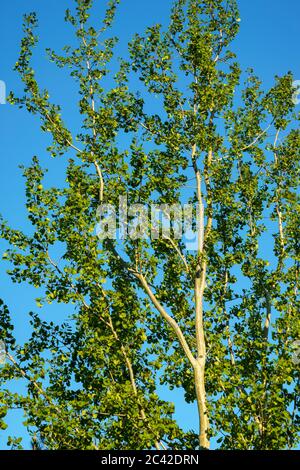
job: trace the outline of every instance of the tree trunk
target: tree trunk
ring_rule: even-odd
[[[208,450],[210,446],[208,435],[209,423],[208,413],[206,403],[206,397],[204,377],[205,373],[205,358],[197,359],[194,369],[195,386],[199,418],[199,443],[201,448]]]

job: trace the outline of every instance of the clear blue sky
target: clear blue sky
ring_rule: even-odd
[[[294,73],[296,79],[300,79],[299,28],[300,0],[239,0],[241,23],[240,33],[234,45],[242,68],[253,67],[267,88],[272,85],[274,75],[281,75],[290,70]],[[37,70],[37,76],[43,86],[48,87],[53,101],[65,103],[64,117],[70,126],[76,125],[75,102],[71,99],[66,100],[66,96],[71,96],[74,91],[62,73],[56,70],[53,64],[47,64],[43,50],[49,46],[58,50],[69,41],[68,34],[72,31],[64,26],[64,12],[73,2],[69,0],[51,0],[47,1],[35,0],[9,0],[1,3],[0,32],[1,55],[0,68],[0,80],[5,81],[8,90],[21,91],[20,81],[12,69],[18,55],[21,33],[22,14],[26,12],[37,11],[40,24],[40,45],[36,51],[33,62]],[[63,179],[56,170],[58,162],[49,158],[45,151],[49,140],[39,132],[38,120],[23,111],[9,105],[0,105],[0,143],[1,155],[0,188],[0,213],[17,228],[26,228],[26,214],[24,208],[24,183],[18,164],[28,165],[33,155],[38,155],[42,160],[44,166],[50,167],[50,175],[51,183],[62,183]],[[145,27],[157,22],[164,23],[167,19],[172,0],[122,0],[115,26],[116,33],[120,38],[119,55],[125,52],[127,43],[134,32],[142,32]],[[36,290],[26,286],[12,285],[5,271],[8,267],[1,262],[0,268],[1,296],[13,312],[19,339],[25,338],[27,330],[26,312],[37,309],[34,300],[37,294]],[[181,424],[187,429],[197,426],[194,406],[185,406],[179,392],[176,396],[176,413]],[[20,435],[19,420],[14,413],[9,418],[12,426],[11,434]],[[72,310],[59,307],[53,313],[53,308],[44,311],[45,316],[53,315],[57,318]],[[5,448],[5,439],[0,435],[0,449]],[[174,395],[164,391],[165,396],[174,402]],[[100,0],[99,17],[101,19],[101,6],[104,2]],[[4,246],[0,244],[0,252]]]

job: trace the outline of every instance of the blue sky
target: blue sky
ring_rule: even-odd
[[[42,85],[48,88],[53,101],[64,103],[64,116],[68,126],[77,126],[76,101],[66,97],[76,98],[74,90],[61,71],[56,70],[54,64],[47,64],[44,48],[50,46],[58,50],[69,41],[71,30],[63,23],[64,12],[73,2],[69,0],[51,0],[47,1],[33,0],[12,0],[1,3],[0,32],[1,55],[0,70],[0,79],[5,82],[8,90],[21,91],[21,85],[17,75],[12,70],[18,56],[19,44],[22,36],[21,25],[23,12],[37,11],[40,25],[40,44],[34,56],[33,63],[37,71],[37,76]],[[299,28],[300,0],[239,0],[241,23],[240,33],[234,45],[242,68],[253,67],[266,88],[272,85],[274,75],[281,75],[290,70],[294,73],[296,79],[300,79]],[[49,142],[47,137],[40,132],[37,119],[18,109],[8,105],[0,105],[0,138],[1,160],[0,183],[0,213],[14,226],[20,228],[27,227],[24,206],[24,183],[18,164],[28,165],[33,155],[37,155],[41,158],[43,165],[50,168],[49,177],[52,184],[63,182],[62,172],[57,172],[57,161],[51,159],[44,150]],[[122,56],[126,51],[126,45],[133,33],[143,31],[145,27],[157,22],[165,24],[173,0],[122,0],[115,25],[115,32],[121,38],[117,53]],[[5,272],[7,268],[1,261],[0,270],[1,296],[10,307],[17,327],[17,333],[20,338],[26,337],[27,327],[26,312],[37,309],[35,304],[36,290],[27,286],[13,286]],[[180,393],[176,393],[177,417],[183,426],[188,429],[197,425],[194,406],[184,405]],[[12,414],[10,420],[14,433],[18,434],[19,420]],[[173,391],[171,398],[169,392],[164,391],[165,397],[174,401]],[[0,436],[0,449],[5,448],[5,440]],[[100,20],[103,1],[98,1]],[[63,313],[60,307],[54,314],[58,316]],[[68,308],[63,311],[64,315],[72,310]],[[63,162],[58,164],[63,168]]]

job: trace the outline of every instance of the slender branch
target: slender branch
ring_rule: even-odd
[[[187,358],[193,367],[196,361],[187,342],[181,329],[175,319],[168,314],[153,292],[146,279],[143,274],[139,273],[135,275],[139,280],[146,293],[153,304],[162,316],[167,322],[177,337],[184,351]]]
[[[278,218],[278,222],[279,236],[281,250],[279,264],[279,268],[281,267],[282,261],[284,255],[285,247],[285,243],[283,227],[283,217],[282,212],[280,206],[280,189],[279,186],[276,190],[276,210]],[[278,158],[276,149],[280,131],[280,129],[278,129],[275,136],[274,145],[273,145],[275,150],[274,153],[274,161],[277,166],[278,162]]]
[[[190,271],[190,269],[187,261],[179,246],[175,242],[171,237],[164,234],[163,238],[168,241],[169,241],[172,246],[175,250],[179,256],[183,263],[188,274]],[[159,235],[159,228],[158,230],[155,226],[151,226],[151,230],[155,235]],[[167,211],[163,211],[164,215],[169,219],[170,222],[170,215]]]
[[[257,143],[260,138],[268,131],[271,126],[273,122],[271,122],[267,127],[266,129],[259,133],[257,137],[249,144],[242,148],[241,151],[242,152],[250,148]]]
[[[133,392],[137,399],[138,404],[140,408],[141,419],[145,421],[148,426],[148,420],[144,409],[139,400],[138,395],[138,391],[132,364],[130,359],[127,353],[126,349],[122,343],[114,327],[112,320],[110,313],[108,322],[105,322],[109,327],[116,341],[120,344],[120,348],[126,364],[127,369],[129,374],[131,386],[132,386]],[[102,286],[98,285],[102,292],[102,294],[106,300],[108,308],[108,311],[110,306],[108,297]],[[157,450],[161,450],[160,442],[155,439],[154,445]],[[150,428],[151,434],[154,431]]]
[[[104,181],[102,172],[99,165],[97,161],[95,159],[94,164],[100,181],[99,198],[100,205],[103,201],[104,195]]]
[[[219,303],[223,304],[223,308],[225,315],[227,323],[226,329],[227,331],[227,338],[228,348],[230,356],[230,361],[232,366],[235,366],[236,363],[235,358],[233,346],[233,343],[231,339],[230,328],[230,318],[227,311],[226,306],[226,299],[225,299],[227,291],[228,281],[228,272],[226,268],[225,270],[224,283],[224,287],[222,296]]]
[[[96,122],[95,117],[95,106],[94,89],[91,76],[91,67],[89,58],[88,57],[86,61],[89,83],[90,81],[90,94],[92,113],[92,118],[93,124],[92,128],[94,143],[95,143],[97,138],[97,134],[95,126]],[[100,205],[103,201],[104,189],[104,182],[103,173],[96,159],[93,162],[100,181],[99,197],[99,201]],[[82,40],[84,44],[85,47],[88,48],[88,45],[85,38],[84,33],[82,36]],[[82,31],[84,31],[83,25],[81,25]],[[93,151],[92,154],[93,156]]]
[[[69,282],[70,286],[79,297],[81,302],[82,302],[86,309],[88,309],[90,308],[88,304],[86,302],[83,295],[79,293],[76,287],[72,282],[70,279]],[[46,252],[49,263],[50,263],[61,276],[65,275],[63,271],[59,268],[58,264],[54,261],[52,259],[49,254],[48,249]]]
[[[283,226],[283,219],[282,212],[280,206],[280,189],[281,188],[277,187],[276,192],[276,210],[278,218],[278,223],[280,246],[280,254],[278,262],[277,271],[281,269],[282,267],[283,258],[285,250],[285,244]],[[266,317],[263,332],[265,340],[268,341],[271,321],[271,310],[272,306],[269,292],[267,292],[265,297],[266,301]],[[274,160],[276,166],[278,163],[278,158],[276,150],[278,139],[279,139],[280,129],[278,129],[276,133],[273,146],[275,150],[274,153]]]
[[[266,297],[265,295],[266,301],[266,315],[263,332],[265,341],[267,342],[269,338],[269,333],[271,322],[271,314],[272,312],[270,296],[269,292],[266,292]]]
[[[195,170],[196,178],[196,184],[197,198],[199,210],[198,233],[198,257],[202,256],[203,251],[204,239],[204,207],[202,197],[202,189],[201,191],[202,181],[200,172],[195,163],[194,172]],[[193,146],[192,157],[194,160],[196,152],[196,147],[195,145]]]
[[[220,56],[223,46],[223,32],[224,31],[220,30],[220,37],[218,49],[215,59],[212,61],[216,64],[219,60]]]
[[[213,220],[213,216],[212,211],[213,213],[212,204],[212,191],[211,187],[210,176],[209,174],[212,163],[213,158],[213,154],[212,149],[209,149],[207,156],[206,164],[205,167],[204,172],[206,189],[207,193],[207,198],[209,199],[208,206],[208,215],[206,227],[204,240],[206,241],[211,231],[212,227]]]
[[[185,257],[179,247],[174,241],[171,237],[166,237],[164,238],[170,242],[172,246],[178,254],[184,264],[186,270],[189,274],[189,266]]]

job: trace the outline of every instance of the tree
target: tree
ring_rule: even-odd
[[[10,101],[40,118],[42,131],[51,133],[53,143],[48,149],[53,158],[70,154],[65,187],[44,187],[45,172],[35,156],[30,167],[24,169],[28,216],[35,232],[30,236],[1,222],[2,237],[10,244],[3,256],[13,265],[9,272],[14,283],[26,282],[44,290],[44,297],[37,302],[74,304],[74,314],[62,324],[42,320],[38,314],[31,313],[32,334],[23,346],[16,342],[8,308],[2,302],[1,335],[6,347],[7,363],[1,367],[1,418],[13,406],[23,409],[27,428],[38,448],[57,449],[198,449],[208,449],[213,436],[221,449],[291,449],[299,443],[299,412],[296,401],[299,390],[299,367],[293,359],[293,346],[299,337],[299,201],[298,197],[300,137],[295,109],[292,73],[276,78],[274,86],[266,92],[251,69],[242,84],[241,71],[230,46],[239,29],[239,14],[235,0],[175,0],[167,27],[154,24],[143,36],[135,35],[129,46],[130,58],[121,60],[111,88],[105,84],[117,39],[109,35],[119,0],[110,0],[101,29],[91,26],[90,16],[93,0],[75,0],[76,12],[67,11],[65,19],[73,28],[78,46],[65,46],[62,55],[48,49],[49,57],[60,67],[68,68],[79,89],[80,131],[71,131],[64,123],[60,106],[50,102],[49,93],[40,89],[30,62],[36,40],[37,15],[26,14],[20,56],[15,68],[24,82],[24,97],[10,96]],[[173,417],[174,405],[159,398],[158,383],[184,390],[186,402],[197,402],[200,431],[184,432]],[[114,239],[105,231],[101,209],[113,212],[120,203],[120,195],[129,207],[126,234]],[[193,220],[189,228],[196,233],[193,249],[178,234],[178,212],[185,204],[197,208],[197,223]],[[161,206],[164,221],[158,224],[145,218],[142,207]],[[9,387],[12,378],[26,381],[26,393],[13,393]],[[156,95],[160,107],[156,114],[148,113],[147,101]],[[138,94],[131,81],[135,75],[140,79],[143,92]],[[101,212],[99,234],[95,233],[96,214]],[[117,222],[121,224],[124,213],[117,212]],[[159,235],[169,221],[172,227]],[[138,215],[129,209],[138,207]]]

